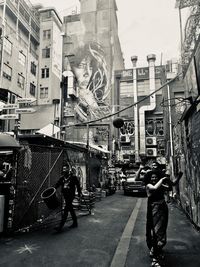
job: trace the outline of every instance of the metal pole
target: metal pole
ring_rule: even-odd
[[[86,174],[88,178],[88,183],[90,189],[90,177],[89,162],[90,157],[89,152],[89,144],[90,146],[89,141],[89,123],[87,123],[87,129],[86,127],[87,133],[86,147],[87,149],[86,164]],[[87,119],[88,121],[89,112],[87,107]]]
[[[1,65],[0,74],[0,78],[1,80],[0,87],[4,88],[3,87],[3,67],[4,63],[3,65],[4,61],[4,39],[6,35],[5,19],[6,9],[6,4],[7,6],[6,0],[4,0],[3,8],[2,21],[2,32],[1,41],[2,47],[1,58],[0,67]]]
[[[183,63],[183,36],[182,21],[181,11],[180,6],[178,10],[179,10],[179,18],[180,30],[180,34],[181,48],[181,63],[183,66],[184,61]]]
[[[168,101],[168,105],[169,119],[169,123],[170,139],[170,159],[171,163],[172,177],[174,177],[174,170],[173,155],[174,157],[173,148],[173,138],[172,125],[171,110],[170,95],[170,90],[169,85],[167,85],[167,89]]]

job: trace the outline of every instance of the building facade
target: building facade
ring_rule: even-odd
[[[1,19],[0,24],[1,32],[1,48],[0,52],[1,56],[0,65],[1,74],[0,85],[2,98],[2,102],[6,104],[17,103],[17,98],[34,99],[30,106],[34,107],[34,114],[25,112],[20,114],[20,133],[33,133],[42,128],[50,123],[54,123],[59,125],[60,109],[59,105],[61,96],[60,85],[62,70],[62,39],[61,35],[62,29],[62,22],[54,8],[44,8],[40,5],[34,6],[28,1],[20,0],[11,1],[7,0],[0,3],[0,9]],[[5,120],[5,122],[1,122],[2,130],[7,131],[13,130],[14,124],[14,120]],[[30,108],[26,102],[18,108]],[[5,113],[16,113],[15,109],[2,112]]]
[[[171,165],[176,176],[180,170],[184,173],[178,189],[180,203],[182,207],[196,227],[200,228],[200,170],[199,166],[200,156],[200,142],[199,144],[200,136],[200,115],[199,110],[200,106],[199,102],[200,94],[199,84],[200,64],[200,50],[199,39],[198,39],[189,63],[187,67],[179,78],[170,83],[168,94],[164,96],[164,99],[170,99],[166,108],[165,116],[166,122],[171,116],[171,138],[165,137],[170,140],[171,150],[168,146],[167,152],[168,150],[167,156],[172,158]],[[169,110],[171,110],[171,114],[170,116]],[[169,131],[167,136],[170,136]]]
[[[45,8],[39,4],[34,6],[28,1],[21,0],[11,1],[2,1],[0,5],[2,34],[1,41],[1,85],[2,91],[11,92],[15,97],[11,100],[7,98],[2,103],[15,103],[17,98],[32,98],[36,100],[30,105],[34,112],[20,114],[20,133],[34,133],[51,124],[59,126],[99,119],[112,113],[114,109],[114,71],[125,67],[118,35],[117,8],[115,0],[80,1],[80,13],[65,17],[63,23],[54,8]],[[103,121],[103,128],[107,123],[107,131],[112,131],[110,126],[111,118]],[[8,131],[13,130],[13,125],[6,128],[7,120],[1,130]],[[92,130],[90,135],[95,136],[97,131]],[[16,110],[9,110],[2,113],[12,113]],[[23,104],[19,108],[31,108]],[[67,133],[61,138],[65,138],[70,131],[64,131]],[[12,121],[14,126],[15,121],[9,119],[9,126]],[[97,138],[92,137],[92,141],[96,143]],[[109,139],[113,134],[109,132]],[[81,139],[82,134],[76,138]]]
[[[114,70],[124,68],[124,61],[118,36],[117,8],[115,0],[82,0],[80,3],[80,14],[64,17],[63,48],[63,59],[64,57],[63,68],[67,73],[68,81],[68,85],[64,90],[64,95],[66,95],[64,111],[64,124],[67,125],[75,123],[86,123],[89,121],[94,124],[90,128],[88,137],[90,142],[108,149],[112,141],[112,127],[109,125],[113,122],[111,117],[100,123],[100,119],[110,115],[114,109]],[[73,129],[65,128],[68,135],[68,140],[73,137],[77,141],[82,140],[82,136],[86,134],[86,127],[83,127],[82,131],[76,131]],[[102,144],[102,136],[98,135],[101,131],[102,135],[106,126],[106,143]],[[83,140],[86,142],[87,137]],[[72,130],[74,134],[71,134]]]
[[[163,85],[166,80],[165,70],[165,66],[155,66],[156,55],[147,55],[148,67],[137,68],[137,57],[132,57],[133,68],[115,72],[115,78],[116,106],[119,106],[122,111],[117,115],[125,120],[123,127],[116,131],[116,143],[118,143],[119,152],[117,160],[119,160],[125,163],[136,163],[145,158],[149,161],[158,158],[163,164],[165,153],[164,124],[163,123],[163,107],[160,105],[162,101],[162,90],[157,90]]]

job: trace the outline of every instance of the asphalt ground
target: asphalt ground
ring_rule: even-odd
[[[9,238],[0,238],[0,267],[7,267],[65,267],[69,266],[72,267],[130,267],[128,266],[142,267],[151,266],[151,261],[149,257],[149,252],[146,246],[145,239],[146,207],[146,198],[139,198],[131,196],[124,196],[122,191],[111,196],[107,197],[96,203],[91,215],[83,216],[79,216],[78,221],[80,227],[73,229],[66,227],[72,223],[68,221],[62,233],[58,234],[50,227],[27,233],[21,233]],[[169,215],[168,242],[165,248],[165,258],[163,262],[163,266],[178,267],[195,267],[200,266],[200,233],[195,229],[182,211],[174,204],[169,204]]]
[[[162,266],[169,267],[196,267],[200,266],[200,233],[194,227],[185,214],[175,202],[168,205],[169,211],[169,221],[167,235],[167,243],[164,249],[164,259],[162,262]],[[152,259],[149,256],[149,251],[146,246],[145,240],[146,214],[146,200],[147,199],[143,200],[141,207],[138,214],[134,229],[133,228],[132,236],[125,266],[128,267],[132,266],[141,267],[151,266]]]

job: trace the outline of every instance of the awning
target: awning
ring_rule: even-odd
[[[102,152],[105,153],[110,154],[110,151],[104,149],[98,146],[93,144],[89,144],[89,147]],[[86,147],[87,144],[83,142],[78,142],[70,141],[66,141],[69,143],[82,146]]]
[[[20,130],[38,130],[53,122],[54,120],[54,111],[55,107],[52,105],[42,105],[38,106],[32,106],[36,111],[36,112],[28,114],[21,114],[21,119]]]
[[[4,133],[0,134],[0,147],[1,151],[3,149],[7,149],[7,148],[11,149],[20,148],[20,144],[14,139],[15,138],[7,134],[2,134]]]
[[[51,123],[46,126],[37,131],[36,133],[43,134],[48,136],[52,136],[59,132],[60,132],[60,128],[58,126],[54,125]]]

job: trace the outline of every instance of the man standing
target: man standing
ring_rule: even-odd
[[[65,201],[65,206],[61,221],[59,227],[56,227],[55,230],[58,230],[56,231],[61,232],[64,225],[66,221],[68,216],[68,212],[70,212],[73,222],[70,228],[73,228],[78,227],[77,218],[74,208],[72,203],[75,196],[75,192],[77,188],[78,195],[80,198],[81,194],[81,190],[79,181],[77,177],[72,170],[71,172],[69,166],[65,165],[64,167],[63,165],[62,175],[58,181],[55,185],[55,187],[56,189],[61,186],[61,191],[64,197]]]

